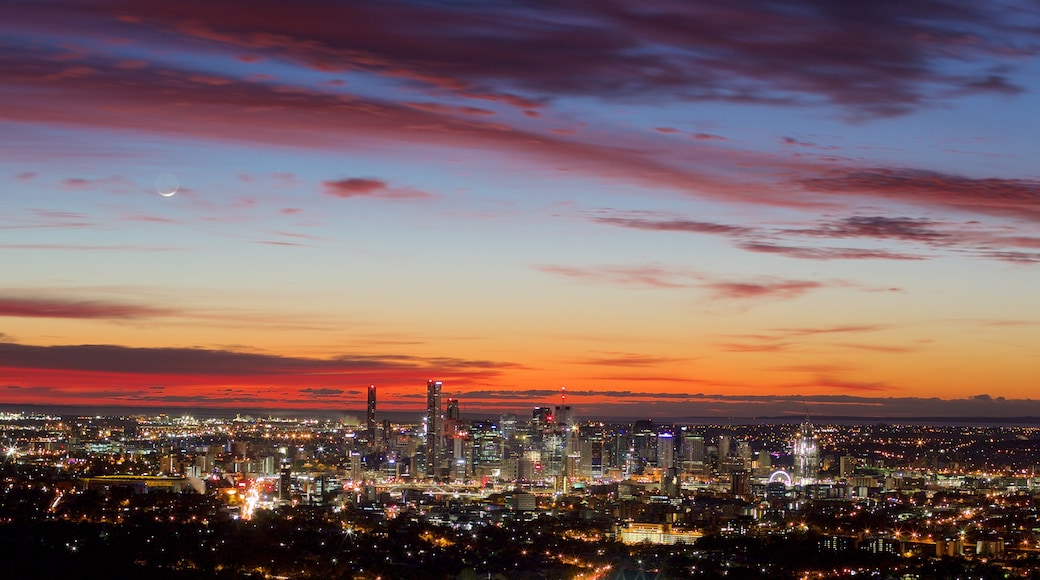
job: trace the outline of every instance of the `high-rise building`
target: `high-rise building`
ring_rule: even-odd
[[[632,468],[634,473],[642,473],[643,468],[648,465],[656,464],[656,445],[657,441],[656,434],[656,429],[651,419],[637,420],[633,426],[632,442],[633,458]]]
[[[371,385],[368,389],[367,408],[367,432],[369,444],[373,444],[376,438],[376,389],[375,385]]]
[[[657,436],[657,452],[656,459],[657,467],[667,469],[673,468],[675,464],[674,457],[675,443],[673,434],[669,432],[660,432]]]
[[[459,403],[457,399],[449,397],[447,405],[447,411],[446,415],[448,420],[457,421],[459,420]]]
[[[515,414],[509,413],[500,415],[499,426],[501,433],[501,437],[506,440],[511,440],[516,435],[517,425],[517,418]]]
[[[802,423],[795,434],[792,446],[794,459],[794,482],[801,485],[808,485],[817,482],[820,464],[819,452],[812,424],[807,421]]]
[[[684,427],[682,441],[683,466],[683,471],[687,473],[701,473],[704,471],[705,459],[705,448],[703,435],[692,430]]]
[[[556,405],[554,416],[556,423],[562,426],[574,426],[573,410],[570,405]]]
[[[280,469],[278,496],[279,500],[284,501],[289,501],[291,496],[291,479],[292,467],[287,463],[283,463]]]
[[[579,431],[579,450],[581,462],[581,476],[596,479],[602,479],[604,465],[603,458],[604,426],[600,424],[588,424]]]
[[[426,441],[426,474],[431,477],[436,475],[441,462],[443,442],[443,433],[441,409],[442,382],[429,380],[427,388],[427,405],[426,422],[427,426]]]
[[[555,420],[558,425],[570,427],[574,425],[573,411],[571,406],[566,404],[566,391],[565,387],[561,387],[561,404],[555,407]]]

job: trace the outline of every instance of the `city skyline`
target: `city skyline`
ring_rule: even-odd
[[[59,1],[11,3],[0,26],[0,192],[0,257],[0,404],[250,409],[374,409],[377,387],[380,413],[423,410],[431,380],[468,412],[510,412],[556,403],[562,385],[577,417],[844,416],[1039,416],[1040,313],[1034,302],[1040,276],[1040,175],[1036,171],[1040,12],[1030,4],[760,2],[737,8],[707,2],[587,3],[258,3],[197,6]]]

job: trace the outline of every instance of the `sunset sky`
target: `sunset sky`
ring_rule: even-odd
[[[557,402],[561,385],[580,416],[945,415],[1040,415],[1040,9],[1032,2],[778,0],[735,3],[686,0],[323,2],[169,2],[12,0],[4,3],[0,40],[0,403],[255,409],[361,409],[367,385],[378,385],[381,411],[422,408],[427,379],[438,379],[466,412],[519,411]]]

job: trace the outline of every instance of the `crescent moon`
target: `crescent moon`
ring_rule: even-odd
[[[155,183],[156,192],[163,197],[172,197],[177,193],[179,186],[179,182],[174,175],[167,173],[163,173],[156,178]]]

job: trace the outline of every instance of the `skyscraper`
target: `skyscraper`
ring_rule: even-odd
[[[820,464],[819,452],[812,424],[807,421],[801,424],[795,435],[793,443],[794,469],[795,483],[802,485],[808,485],[816,482],[818,476]]]
[[[427,425],[426,446],[426,474],[430,477],[435,476],[440,465],[440,460],[442,456],[443,434],[441,407],[442,382],[429,380],[427,388],[427,408],[426,421]]]
[[[376,438],[376,387],[372,385],[368,388],[367,411],[367,424],[368,440],[370,445],[373,444]]]
[[[659,432],[657,435],[657,451],[656,462],[658,467],[666,469],[673,468],[675,465],[674,455],[675,445],[674,435],[669,432]]]

